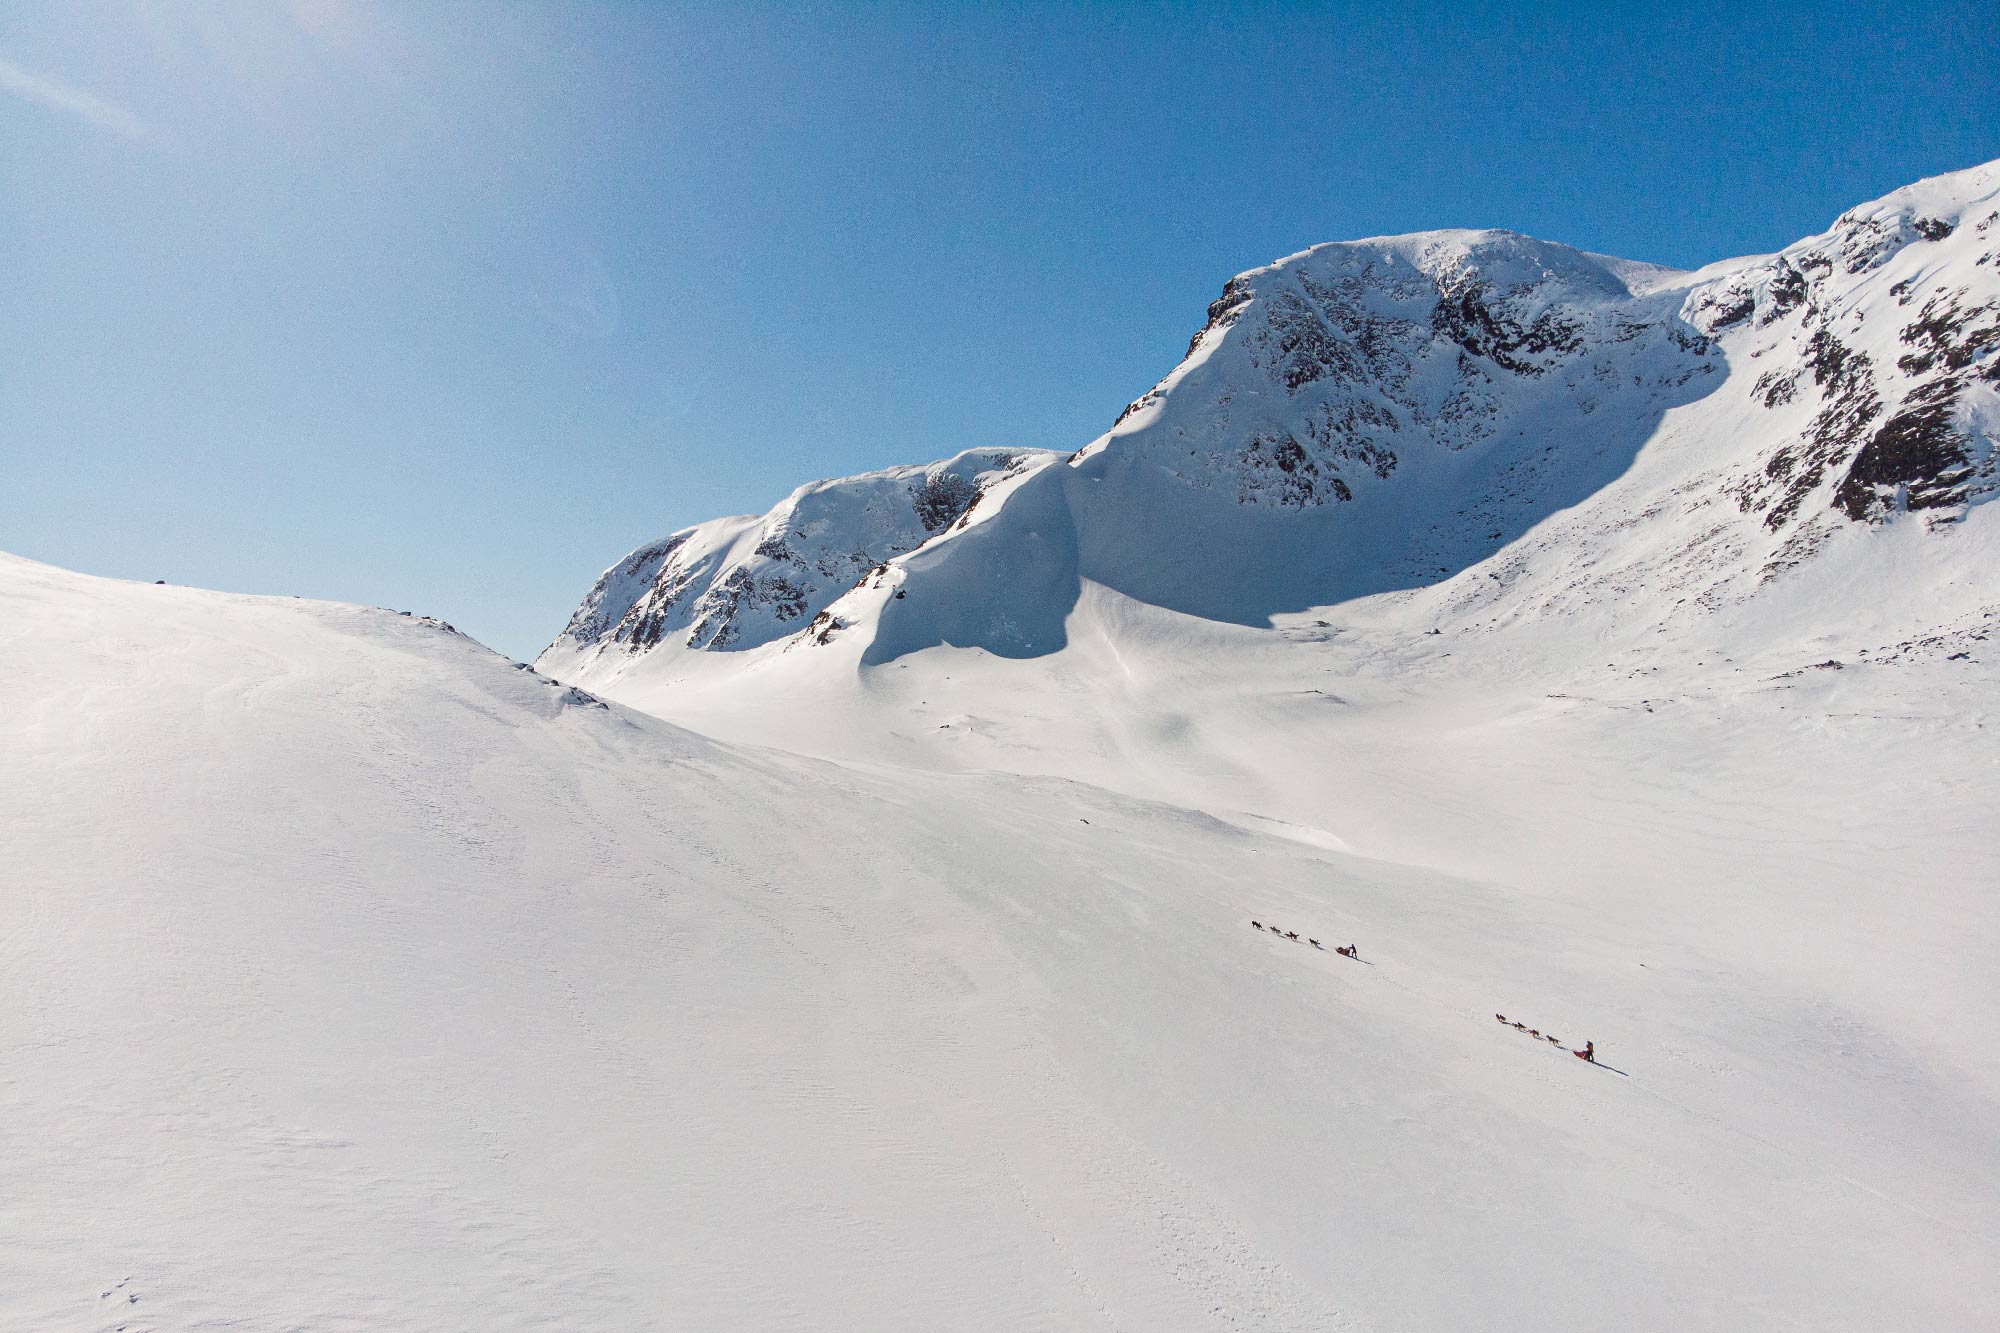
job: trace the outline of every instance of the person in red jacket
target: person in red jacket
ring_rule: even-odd
[[[1580,1050],[1575,1053],[1579,1058],[1594,1063],[1594,1042],[1590,1041],[1586,1041],[1585,1046]]]

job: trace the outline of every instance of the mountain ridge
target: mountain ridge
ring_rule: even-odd
[[[941,531],[870,564],[845,589],[823,579],[786,622],[747,646],[865,637],[864,666],[947,643],[1017,657],[1060,651],[1079,588],[1091,582],[1178,614],[1266,627],[1279,615],[1447,583],[1494,560],[1495,579],[1512,588],[1530,566],[1546,575],[1529,592],[1546,608],[1575,601],[1560,588],[1611,557],[1605,534],[1635,524],[1656,537],[1641,577],[1627,552],[1616,558],[1651,587],[1685,586],[1708,612],[1741,602],[1852,534],[1910,515],[1929,532],[1959,523],[2000,488],[1992,443],[2000,411],[2000,267],[1994,264],[2000,162],[1914,183],[1844,212],[1828,230],[1779,250],[1682,273],[1497,230],[1447,230],[1320,244],[1230,279],[1179,363],[1101,435],[1061,459],[1023,452]],[[545,660],[588,677],[625,674],[635,640],[575,621]],[[1939,606],[1940,622],[1969,608]]]

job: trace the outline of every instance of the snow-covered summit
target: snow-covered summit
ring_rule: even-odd
[[[1549,411],[1566,406],[1581,414],[1624,406],[1629,414],[1716,368],[1704,340],[1680,323],[1674,295],[1637,296],[1612,263],[1563,246],[1503,231],[1442,231],[1319,246],[1230,280],[1176,371],[1127,408],[1112,431],[1083,448],[1078,461],[1109,451],[1143,453],[1187,486],[1220,491],[1243,504],[1301,508],[1354,501],[1357,492],[1390,481],[1408,454],[1457,453],[1526,430],[1547,431]]]

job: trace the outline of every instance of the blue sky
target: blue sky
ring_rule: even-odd
[[[1171,366],[1228,276],[1319,241],[1444,226],[1496,226],[1679,267],[1777,248],[1898,184],[2000,155],[2000,66],[1991,4],[1723,6],[1155,7],[370,5],[339,0],[174,5],[128,1],[6,7],[0,30],[0,548],[94,573],[378,603],[441,615],[512,656],[533,656],[604,567],[641,542],[707,516],[764,510],[798,482],[990,445],[1076,446]]]

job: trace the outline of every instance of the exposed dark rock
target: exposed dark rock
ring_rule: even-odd
[[[1448,293],[1432,312],[1432,328],[1438,335],[1450,339],[1469,352],[1514,373],[1533,376],[1545,373],[1557,359],[1576,353],[1581,347],[1578,323],[1554,310],[1545,310],[1526,326],[1492,309],[1488,286],[1474,281],[1455,294]]]
[[[1903,329],[1900,339],[1917,350],[1898,359],[1898,366],[1909,374],[1922,374],[1939,366],[1948,371],[1963,370],[1987,352],[2000,347],[2000,311],[1989,305],[1963,309],[1958,302],[1963,293],[1942,293],[1927,300],[1918,319]]]
[[[1281,505],[1300,508],[1323,503],[1327,490],[1320,485],[1320,468],[1295,437],[1288,434],[1276,439],[1253,437],[1242,455],[1247,485],[1238,500],[1248,502],[1253,492],[1270,495]]]
[[[834,634],[847,627],[845,622],[828,610],[822,610],[809,624],[804,634],[806,641],[815,646],[823,646],[829,643]]]
[[[604,574],[573,615],[563,634],[580,642],[594,642],[617,630],[620,640],[628,637],[626,627],[618,623],[618,613],[604,604],[608,591],[620,583],[628,580],[652,578],[687,539],[686,534],[679,534],[639,549]]]
[[[1795,369],[1773,367],[1759,376],[1752,389],[1753,396],[1767,408],[1773,408],[1792,401],[1797,393],[1797,373]]]
[[[1293,292],[1280,291],[1269,298],[1269,326],[1276,345],[1277,368],[1288,392],[1295,393],[1306,385],[1331,377],[1358,379],[1362,369],[1356,351],[1341,339],[1313,307]]]
[[[1966,486],[1972,475],[1966,437],[1953,427],[1953,413],[1964,384],[1945,378],[1918,388],[1856,455],[1847,476],[1834,495],[1834,505],[1855,521],[1877,521],[1896,508],[1913,511],[1957,505],[1967,499]]]
[[[1718,293],[1704,293],[1692,315],[1692,322],[1705,333],[1712,334],[1741,323],[1750,318],[1755,310],[1755,298],[1750,292],[1737,288],[1731,288]],[[1647,326],[1641,324],[1628,327],[1620,340],[1628,340]]]
[[[1918,236],[1919,232],[1905,217],[1892,215],[1858,220],[1842,219],[1835,227],[1840,236],[1840,254],[1844,272],[1856,274],[1881,266]]]
[[[1130,403],[1122,410],[1114,423],[1114,427],[1124,421],[1136,412],[1159,401],[1162,396],[1156,387]]]
[[[1697,357],[1706,355],[1710,348],[1710,344],[1707,338],[1684,327],[1674,326],[1668,329],[1668,338],[1681,350]]]
[[[1248,276],[1239,275],[1226,284],[1221,296],[1209,306],[1206,323],[1190,340],[1185,356],[1192,355],[1195,348],[1209,332],[1225,328],[1234,323],[1254,297],[1254,289]]]
[[[1865,431],[1879,414],[1882,404],[1866,378],[1852,382],[1817,414],[1809,426],[1801,448],[1798,470],[1766,516],[1766,526],[1775,533],[1798,512],[1804,501],[1821,485],[1829,471],[1843,465],[1852,455]],[[1865,364],[1866,358],[1856,353],[1856,359]]]
[[[928,473],[923,483],[912,490],[912,504],[925,532],[934,532],[948,526],[966,512],[979,497],[979,488],[973,481],[947,471],[939,470]]]
[[[1806,349],[1807,364],[1817,385],[1838,392],[1851,386],[1856,375],[1865,374],[1870,361],[1865,355],[1852,351],[1824,328],[1815,331]]]
[[[1760,324],[1768,324],[1783,317],[1804,303],[1810,293],[1806,275],[1781,257],[1776,262],[1777,271],[1771,280],[1768,289],[1770,303],[1766,313],[1760,320]]]
[[[1865,354],[1852,350],[1823,328],[1816,331],[1807,348],[1804,369],[1810,369],[1815,383],[1825,392],[1825,400],[1802,436],[1778,448],[1767,458],[1761,470],[1733,488],[1742,510],[1764,510],[1766,527],[1775,533],[1788,524],[1831,473],[1848,464],[1883,407],[1874,385],[1871,359]],[[1752,392],[1761,390],[1767,405],[1788,400],[1796,388],[1796,373],[1775,368],[1759,380]]]

